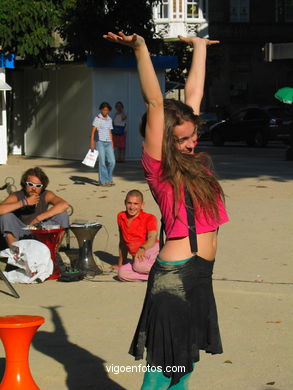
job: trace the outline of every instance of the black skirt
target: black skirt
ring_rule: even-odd
[[[194,256],[185,263],[178,265],[172,265],[155,262],[150,272],[146,294],[140,318],[129,352],[137,360],[142,359],[145,347],[147,351],[146,362],[151,366],[160,367],[167,377],[172,377],[171,385],[176,384],[182,376],[193,370],[193,363],[199,361],[199,349],[212,354],[222,353],[222,347],[218,324],[217,312],[212,285],[212,274],[214,261],[208,261],[198,256]],[[171,370],[167,366],[172,367],[176,371],[175,366],[185,366],[185,372],[166,372]]]

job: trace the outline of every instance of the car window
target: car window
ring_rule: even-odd
[[[262,119],[267,119],[267,115],[264,111],[259,109],[256,109],[252,108],[254,109],[249,109],[245,115],[244,119],[247,120],[254,120],[259,119],[264,120]]]
[[[243,120],[244,117],[246,112],[245,110],[241,110],[236,112],[231,115],[231,121],[233,122],[237,122]]]
[[[282,108],[275,107],[271,107],[273,108],[269,108],[268,111],[269,115],[274,118],[289,118],[290,116],[290,114],[285,110],[280,109]]]

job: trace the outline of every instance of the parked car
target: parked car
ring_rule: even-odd
[[[281,140],[286,143],[289,143],[290,131],[293,131],[293,118],[286,110],[280,107],[270,106],[261,107],[259,106],[254,106],[245,108],[244,108],[232,114],[226,119],[215,124],[210,127],[210,132],[212,143],[216,146],[222,146],[227,141],[236,141],[234,142],[244,141],[250,146],[255,146],[262,147],[266,146],[269,141],[274,140]]]
[[[200,139],[203,140],[210,140],[210,128],[211,126],[219,121],[219,119],[216,113],[208,112],[202,112],[200,115],[201,120],[200,133]]]

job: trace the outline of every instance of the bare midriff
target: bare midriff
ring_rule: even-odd
[[[176,261],[186,259],[194,255],[191,251],[189,238],[188,236],[181,238],[176,238],[168,239],[158,255],[161,260],[170,261]],[[217,231],[213,231],[209,232],[197,234],[198,251],[196,254],[201,257],[209,261],[211,261],[215,259],[216,252],[217,248]]]

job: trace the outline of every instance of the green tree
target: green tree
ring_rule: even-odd
[[[52,34],[59,24],[60,17],[63,12],[65,7],[69,0],[14,0],[0,0],[0,38],[1,52],[6,54],[13,53],[34,63],[41,63],[52,59],[54,54],[54,39]]]
[[[102,35],[110,31],[116,32],[121,31],[127,34],[134,33],[141,35],[146,39],[151,51],[157,51],[158,41],[154,40],[154,25],[152,17],[152,7],[159,0],[150,0],[146,1],[136,0],[71,0],[70,5],[63,14],[62,19],[62,23],[59,29],[61,37],[67,42],[64,47],[65,51],[74,54],[75,59],[82,59],[87,55],[101,56],[105,57],[114,53],[122,53],[129,52],[129,49],[118,45],[111,45],[102,38]]]
[[[192,49],[185,44],[178,40],[174,40],[165,42],[164,52],[170,55],[177,56],[178,60],[178,68],[170,70],[167,74],[167,80],[172,81],[178,82],[184,84],[188,73],[192,58]],[[207,73],[206,77],[212,80],[217,78],[222,68],[223,49],[221,45],[215,45],[208,49],[207,54],[207,64],[206,69]]]
[[[137,1],[133,0],[0,0],[0,49],[3,54],[13,53],[32,63],[43,64],[48,61],[66,59],[71,55],[74,60],[84,60],[87,55],[104,56],[111,53],[124,53],[128,50],[118,45],[112,45],[102,39],[102,34],[110,30],[117,32],[121,30],[127,33],[135,32],[144,36],[151,49],[155,48],[157,42],[154,38],[154,25],[152,19],[152,6],[161,0]],[[63,38],[63,42],[57,51],[53,33],[58,34]]]

